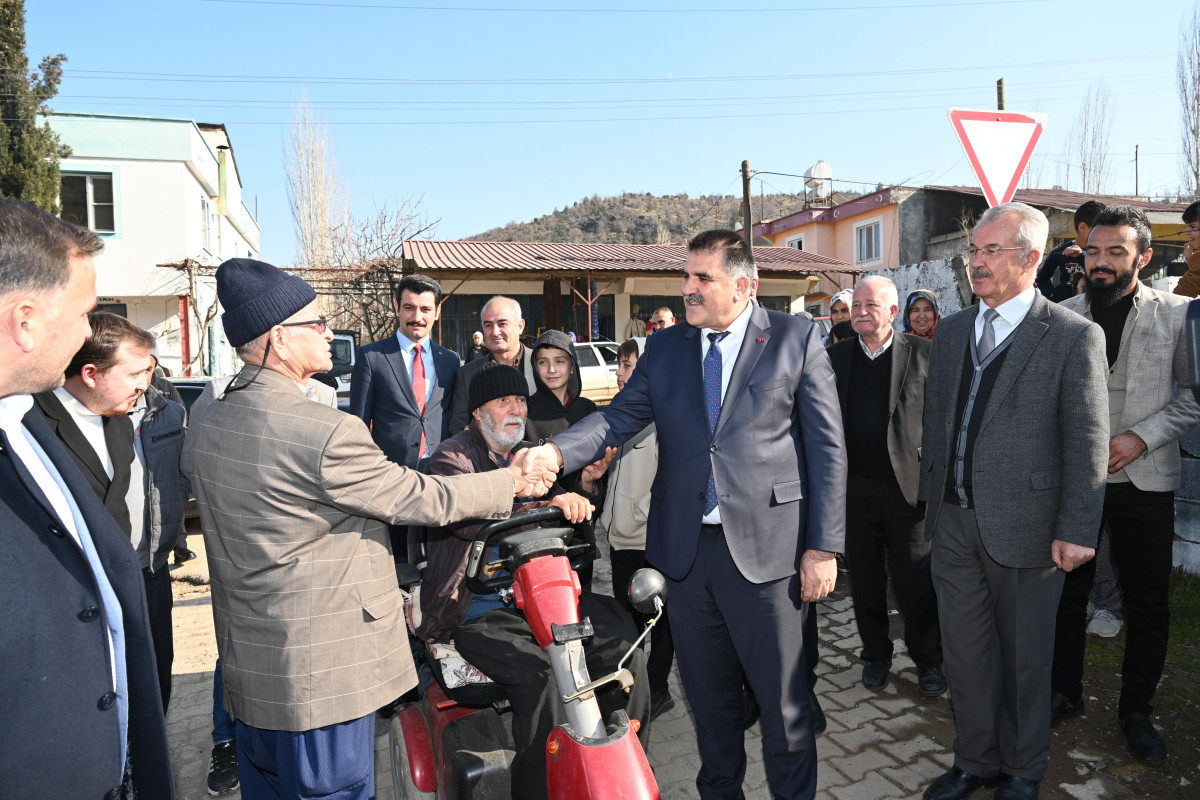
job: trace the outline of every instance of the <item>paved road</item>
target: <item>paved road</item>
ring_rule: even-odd
[[[818,738],[819,780],[817,800],[871,800],[918,797],[931,780],[950,766],[954,732],[951,707],[946,697],[928,701],[918,693],[914,665],[904,654],[903,642],[898,641],[891,682],[884,692],[869,692],[860,683],[861,666],[856,657],[860,645],[843,577],[836,592],[820,606],[821,661],[817,691],[828,718],[828,731]],[[174,571],[176,594],[176,673],[168,727],[178,794],[181,800],[206,799],[205,780],[210,749],[212,664],[216,657],[207,589],[180,581],[186,576],[201,584],[208,576],[200,536],[189,541],[202,558]],[[675,671],[670,684],[677,706],[654,722],[649,757],[664,799],[696,797],[695,778],[699,765],[693,722]],[[1139,795],[1113,777],[1113,765],[1129,764],[1126,753],[1062,752],[1065,748],[1052,745],[1051,758],[1058,778],[1043,785],[1041,798],[1132,798]],[[770,799],[763,766],[758,726],[747,733],[748,768],[744,789],[749,800]],[[378,800],[393,800],[386,722],[377,724],[376,756]],[[597,562],[594,581],[597,591],[607,591],[611,581],[608,561]],[[893,625],[893,636],[899,638],[898,625]]]

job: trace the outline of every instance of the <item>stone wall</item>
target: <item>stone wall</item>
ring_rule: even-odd
[[[960,287],[959,273],[965,280],[965,273],[956,269],[954,260],[947,259],[903,266],[893,269],[873,270],[870,274],[889,278],[896,284],[902,312],[907,296],[916,289],[925,289],[931,291],[938,300],[942,317],[963,309],[964,303]],[[902,320],[898,314],[895,324],[897,330],[902,330]]]

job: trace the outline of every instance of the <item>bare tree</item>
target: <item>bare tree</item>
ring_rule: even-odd
[[[422,210],[420,200],[409,197],[395,209],[379,208],[372,217],[347,221],[333,232],[329,266],[295,270],[329,301],[328,309],[335,327],[360,329],[366,341],[375,341],[395,333],[397,323],[391,301],[403,273],[403,241],[428,236],[439,220],[430,220]]]
[[[349,206],[346,194],[339,180],[335,160],[329,143],[327,126],[314,110],[307,95],[303,93],[293,108],[293,120],[284,152],[287,192],[299,250],[295,264],[299,268],[327,268],[333,265],[338,245],[334,239],[349,227]]]
[[[1085,96],[1069,136],[1067,177],[1069,181],[1071,168],[1078,167],[1081,175],[1081,191],[1088,194],[1103,194],[1107,178],[1109,132],[1112,126],[1108,90],[1102,84],[1090,88]]]
[[[1200,2],[1193,6],[1190,16],[1186,14],[1181,27],[1177,66],[1177,88],[1181,104],[1181,146],[1180,168],[1182,193],[1193,198],[1200,196]]]

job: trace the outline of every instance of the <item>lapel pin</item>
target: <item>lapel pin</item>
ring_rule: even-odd
[[[763,337],[758,337],[757,340],[758,343],[765,343],[765,338]]]

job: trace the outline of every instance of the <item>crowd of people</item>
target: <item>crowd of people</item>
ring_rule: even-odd
[[[302,279],[256,259],[229,259],[216,272],[224,330],[245,365],[237,375],[214,382],[188,412],[154,383],[155,337],[120,316],[94,311],[97,236],[16,200],[0,199],[0,515],[0,540],[1,673],[9,681],[0,796],[174,797],[166,734],[173,652],[168,561],[180,538],[188,495],[196,496],[209,564],[217,647],[209,792],[254,798],[374,797],[374,716],[422,690],[435,653],[452,652],[497,686],[513,707],[513,797],[549,797],[543,743],[564,718],[548,660],[509,593],[474,594],[465,582],[469,545],[480,525],[530,508],[556,507],[584,541],[607,540],[613,594],[596,594],[584,569],[578,605],[594,629],[586,653],[594,675],[614,670],[647,623],[626,597],[632,574],[645,565],[662,571],[669,588],[666,614],[627,662],[634,688],[598,692],[605,713],[623,708],[648,744],[652,721],[675,705],[667,679],[675,660],[696,723],[701,798],[742,797],[746,728],[761,719],[767,777],[773,797],[811,798],[817,789],[814,738],[826,728],[816,685],[818,602],[832,590],[844,555],[861,646],[862,686],[880,692],[891,682],[890,580],[922,697],[954,696],[954,766],[925,789],[925,800],[958,800],[987,785],[1003,800],[1036,798],[1049,760],[1050,727],[1084,712],[1083,640],[1090,624],[1114,620],[1128,627],[1117,721],[1136,759],[1155,766],[1168,755],[1150,705],[1166,659],[1174,494],[1180,483],[1179,437],[1200,421],[1190,385],[1183,326],[1189,295],[1200,293],[1200,203],[1186,209],[1188,273],[1171,295],[1137,279],[1153,256],[1148,220],[1138,208],[1088,203],[1076,212],[1076,240],[1046,254],[1047,218],[1020,202],[989,208],[970,233],[969,272],[977,304],[943,318],[936,295],[920,288],[901,301],[892,280],[870,275],[831,298],[828,336],[810,318],[766,310],[754,300],[759,279],[747,244],[733,231],[710,230],[691,239],[682,275],[683,320],[661,307],[618,348],[618,394],[605,409],[583,396],[574,338],[552,329],[529,341],[520,304],[502,295],[487,301],[467,360],[430,340],[443,289],[426,275],[405,275],[392,298],[397,333],[360,349],[346,415],[311,376],[329,369],[331,333],[313,288]],[[413,525],[425,529],[423,576],[411,603],[397,582]]]

